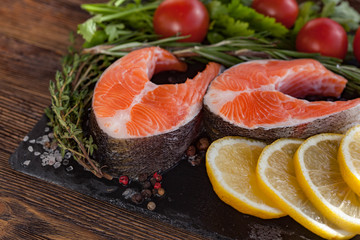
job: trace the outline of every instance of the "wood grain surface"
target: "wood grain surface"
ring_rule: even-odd
[[[204,237],[157,221],[81,194],[15,171],[11,169],[8,163],[9,158],[22,140],[38,121],[44,113],[44,109],[50,104],[50,96],[48,90],[49,80],[53,78],[56,70],[60,68],[60,59],[64,55],[69,44],[68,38],[71,31],[75,32],[77,25],[89,17],[80,7],[80,3],[102,2],[107,0],[1,0],[0,9],[0,236],[0,240],[27,239],[184,239],[204,239]],[[359,0],[353,0],[354,6],[360,6]]]
[[[44,109],[50,104],[50,96],[48,90],[49,80],[53,78],[56,70],[60,68],[60,59],[64,55],[69,44],[68,38],[71,31],[75,32],[77,25],[89,17],[80,7],[80,3],[97,2],[102,1],[85,0],[1,0],[0,9],[0,236],[0,240],[25,239],[111,239],[202,239],[202,237],[125,210],[78,193],[20,173],[11,169],[8,163],[9,158],[23,138],[33,127],[43,114]]]

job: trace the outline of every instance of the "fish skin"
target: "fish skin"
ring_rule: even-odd
[[[157,85],[150,81],[153,74],[167,70],[185,71],[187,65],[179,60],[169,52],[158,47],[151,47],[134,51],[113,63],[103,74],[95,87],[93,101],[93,106],[90,118],[90,130],[98,148],[95,152],[95,157],[103,167],[104,171],[115,177],[126,175],[134,180],[141,174],[150,175],[158,171],[163,172],[176,165],[180,160],[187,148],[202,131],[202,101],[208,85],[219,73],[221,68],[220,64],[212,62],[208,63],[203,71],[197,73],[195,77],[178,84],[165,84]]]
[[[252,73],[252,76],[259,77],[253,82],[249,79],[245,79],[237,80],[236,76],[231,79],[231,75],[225,71],[215,79],[212,82],[204,98],[204,124],[207,132],[213,140],[226,136],[241,136],[264,140],[270,142],[279,138],[285,137],[306,138],[315,134],[326,132],[342,133],[354,125],[360,123],[360,99],[344,101],[329,102],[325,101],[309,102],[305,100],[296,98],[286,94],[290,93],[298,97],[305,97],[307,92],[305,91],[296,91],[302,86],[295,83],[296,89],[292,89],[290,84],[281,86],[282,82],[276,82],[276,79],[264,80],[261,71]],[[302,64],[308,61],[315,64],[314,72],[320,68],[321,73],[329,78],[327,85],[315,78],[309,80],[305,78],[300,80],[305,82],[309,81],[310,86],[305,87],[311,95],[316,94],[330,96],[339,97],[345,87],[347,80],[338,75],[334,74],[326,69],[317,61],[308,59],[303,59],[299,61],[293,60],[293,62]],[[226,117],[219,109],[215,109],[211,102],[218,93],[211,88],[214,86],[221,88],[225,94],[228,86],[236,90],[242,94],[250,94],[256,100],[258,96],[262,96],[263,104],[271,106],[271,112],[261,111],[261,103],[251,100],[241,102],[237,96],[231,96],[234,100],[232,104],[236,107],[235,101],[247,108],[231,112]],[[285,62],[280,60],[262,60],[253,62],[264,64],[270,61],[275,61],[280,63]],[[236,113],[243,114],[241,120],[237,123]],[[313,77],[321,74],[310,72],[307,74]],[[222,104],[227,104],[226,99],[220,99]],[[285,114],[289,114],[290,118],[281,118]],[[234,67],[243,67],[247,65],[240,64]],[[286,61],[286,65],[291,65],[291,61]],[[266,100],[266,96],[276,96]],[[293,106],[289,105],[286,101],[295,105]],[[223,77],[224,73],[230,75]],[[246,73],[240,73],[239,75],[246,75]],[[281,93],[281,89],[287,93]],[[251,64],[252,62],[247,62],[246,64]],[[316,87],[312,88],[313,83]],[[227,94],[233,94],[228,91]],[[279,105],[273,105],[274,102]],[[296,66],[300,70],[300,66]],[[321,107],[317,110],[317,106]],[[323,108],[323,112],[319,111]]]
[[[104,166],[103,170],[114,177],[119,177],[122,175],[126,175],[132,179],[136,179],[141,174],[145,174],[149,176],[156,172],[164,172],[172,168],[177,165],[187,148],[199,135],[203,129],[202,120],[202,113],[200,112],[196,117],[185,125],[173,131],[162,134],[149,137],[122,139],[116,139],[103,132],[99,127],[96,120],[93,112],[90,117],[90,128],[98,148],[95,154],[95,158],[99,161],[100,165]]]
[[[322,119],[318,119],[297,125],[271,128],[259,127],[253,129],[241,127],[224,120],[219,116],[215,114],[206,106],[204,106],[204,126],[210,138],[214,140],[227,136],[240,136],[263,140],[270,143],[280,138],[302,138],[304,139],[319,133],[344,133],[353,126],[360,124],[360,105],[358,105],[354,108],[349,109],[327,116]]]

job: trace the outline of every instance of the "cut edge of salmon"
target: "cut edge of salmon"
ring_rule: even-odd
[[[279,77],[279,79],[267,79],[268,84],[256,86],[256,81],[253,83],[244,82],[245,87],[237,84],[236,80],[229,78],[227,71],[232,71],[236,73],[239,69],[232,69],[235,67],[244,67],[249,68],[249,64],[259,64],[264,66],[270,62],[282,63],[285,61],[277,60],[258,60],[249,62],[242,63],[230,68],[213,80],[204,98],[204,104],[215,114],[219,116],[224,120],[238,126],[250,129],[263,128],[268,129],[276,127],[284,127],[297,125],[328,117],[341,111],[352,108],[360,104],[360,99],[351,100],[344,102],[343,101],[331,102],[324,101],[320,102],[310,102],[305,100],[301,100],[281,92],[284,89],[288,89],[284,92],[289,92],[289,86],[285,87],[282,83],[286,80],[289,74],[292,70],[287,69],[284,76]],[[251,96],[257,92],[264,93],[274,93],[266,100],[271,101],[273,97],[283,98],[287,101],[292,101],[298,105],[309,106],[306,108],[314,113],[323,110],[327,113],[321,115],[317,114],[304,114],[307,118],[301,117],[302,112],[296,113],[293,118],[290,112],[286,112],[286,107],[279,105],[277,109],[272,109],[270,113],[262,111],[250,112],[258,102],[249,99],[238,100],[240,94]],[[327,93],[328,95],[338,97],[345,87],[347,80],[340,76],[335,74],[328,70],[315,60],[302,59],[298,60],[286,61],[286,64],[304,62],[309,62],[315,65],[316,69],[329,79],[331,86],[327,89],[318,84],[322,93]],[[275,122],[258,121],[250,119],[251,117],[255,119],[258,115],[265,119],[273,119]],[[260,71],[253,73],[253,76],[261,76],[262,72]],[[310,89],[311,94],[316,94],[316,91]],[[248,89],[252,85],[257,87],[254,89]],[[228,90],[222,86],[227,86],[233,90]],[[309,74],[315,78],[317,74]],[[234,121],[234,115],[239,116]],[[239,81],[251,81],[246,79]],[[264,79],[256,79],[261,82]],[[241,105],[243,105],[243,109],[239,109]],[[232,103],[233,106],[226,106]],[[224,75],[226,79],[221,79]],[[266,102],[262,104],[266,104],[271,104]],[[243,72],[238,75],[242,76]],[[319,79],[314,79],[313,78],[315,82]],[[267,114],[271,114],[270,118]]]
[[[216,63],[209,63],[204,71],[200,72],[192,79],[187,79],[185,83],[179,84],[172,84],[156,85],[150,81],[153,74],[158,72],[172,69],[185,71],[184,63],[177,60],[169,64],[167,58],[173,60],[174,56],[166,50],[152,47],[147,49],[142,49],[142,51],[150,50],[156,53],[146,61],[154,61],[154,59],[162,59],[151,63],[146,62],[146,66],[152,69],[143,68],[143,70],[148,76],[143,87],[132,99],[131,103],[125,109],[116,109],[114,114],[107,116],[103,116],[97,113],[96,101],[106,101],[97,94],[95,87],[93,103],[93,107],[96,119],[100,128],[108,135],[115,138],[133,138],[151,136],[169,132],[191,121],[200,111],[202,107],[202,100],[210,81],[214,79],[220,72],[220,65]],[[162,103],[162,102],[157,102],[156,98],[168,99],[171,103],[171,94],[175,94],[179,99],[174,103],[181,102],[182,99],[190,101],[187,105],[185,103],[179,111],[185,111],[185,113],[181,112],[175,125],[161,117],[162,106],[156,106]],[[111,67],[107,74],[120,65],[122,61],[126,61],[126,56],[116,62],[112,69]],[[167,125],[166,129],[160,129],[160,124]],[[103,84],[108,88],[113,86],[107,84]],[[173,114],[167,115],[169,117],[177,113],[173,111]],[[174,104],[169,107],[180,107]],[[161,57],[161,53],[164,53],[165,58]],[[154,123],[152,118],[159,120]],[[195,98],[188,100],[189,96]],[[132,55],[140,52],[132,52]],[[168,102],[163,102],[165,106]],[[128,73],[131,70],[126,69]],[[155,129],[157,125],[159,130]],[[131,68],[135,69],[136,65]]]

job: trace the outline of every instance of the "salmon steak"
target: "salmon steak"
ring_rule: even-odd
[[[344,101],[308,101],[303,98],[310,96],[340,97],[347,83],[346,79],[330,71],[317,61],[310,59],[298,59],[296,60],[258,60],[242,63],[229,68],[213,80],[204,98],[204,125],[211,138],[215,139],[230,135],[236,135],[271,141],[283,137],[305,138],[321,132],[343,132],[353,125],[360,122],[360,99],[356,99]]]
[[[205,69],[197,74],[193,79],[188,79],[183,83],[158,85],[150,81],[153,75],[160,72],[173,70],[185,72],[188,64],[180,61],[169,52],[158,47],[151,47],[134,51],[121,58],[108,67],[101,76],[94,89],[90,122],[91,131],[97,145],[96,157],[112,176],[126,175],[132,178],[136,178],[141,174],[151,174],[169,169],[177,163],[187,148],[200,132],[201,120],[201,113],[203,97],[209,84],[220,72],[220,65],[216,63],[208,63]]]

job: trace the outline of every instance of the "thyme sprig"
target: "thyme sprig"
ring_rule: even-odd
[[[71,152],[73,157],[78,163],[98,177],[104,177],[108,179],[112,178],[111,176],[102,171],[102,167],[94,160],[91,157],[96,147],[92,137],[83,130],[84,119],[86,119],[87,110],[90,106],[94,85],[106,67],[110,66],[113,57],[102,55],[98,55],[80,54],[70,50],[68,55],[64,57],[62,64],[62,70],[57,72],[55,76],[55,81],[51,81],[49,88],[51,96],[51,106],[44,111],[49,119],[49,125],[53,127],[54,136],[61,149],[63,155],[67,151]]]

